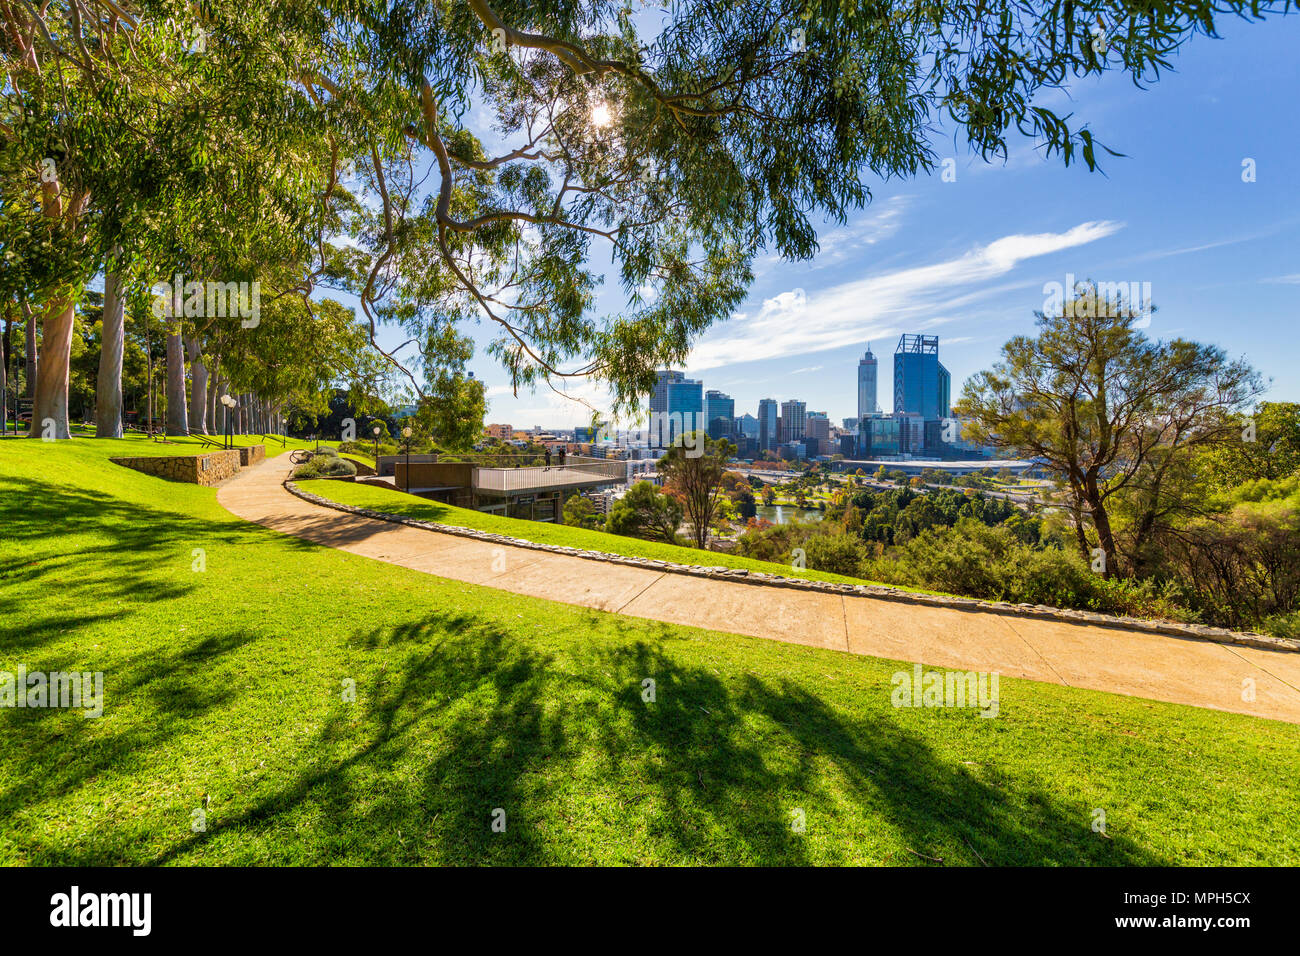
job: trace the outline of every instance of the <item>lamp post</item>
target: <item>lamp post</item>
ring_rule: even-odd
[[[375,443],[375,452],[374,456],[375,464],[375,473],[379,475],[379,465],[378,461],[379,451],[379,437],[381,432],[381,428],[377,423],[373,428],[373,432]]]
[[[226,441],[225,447],[228,449],[232,447],[232,437],[231,430],[233,409],[236,403],[234,399],[228,394],[223,394],[220,398],[221,404],[225,407]]]
[[[409,495],[410,481],[409,467],[410,447],[410,439],[412,434],[412,430],[408,425],[402,429],[402,433],[405,445],[406,466],[405,471],[406,486],[405,490]]]

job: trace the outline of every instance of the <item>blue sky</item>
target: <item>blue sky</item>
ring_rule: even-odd
[[[1269,399],[1300,401],[1300,308],[1300,109],[1295,94],[1300,87],[1300,16],[1257,23],[1226,21],[1222,39],[1193,38],[1161,80],[1145,91],[1115,73],[1041,101],[1088,124],[1098,139],[1127,156],[1103,158],[1104,174],[1043,159],[1026,140],[1012,140],[1008,162],[989,166],[955,146],[951,135],[936,140],[936,152],[955,161],[956,181],[933,177],[871,185],[875,200],[843,226],[821,231],[821,253],[809,263],[757,260],[750,298],[732,320],[714,327],[698,343],[686,368],[695,377],[734,396],[737,413],[755,412],[759,398],[801,399],[836,422],[856,411],[856,363],[869,341],[881,361],[880,405],[891,406],[892,353],[901,332],[940,335],[940,358],[952,373],[954,398],[967,376],[989,366],[1010,336],[1031,331],[1048,282],[1064,283],[1067,272],[1101,281],[1149,282],[1157,311],[1146,334],[1154,338],[1189,337],[1249,358],[1272,382]],[[482,351],[470,366],[489,387],[488,421],[559,427],[587,423],[591,411],[543,388],[513,398],[503,371]],[[619,308],[617,284],[610,284],[599,303],[607,309]],[[571,391],[601,406],[600,388],[578,385]],[[1256,180],[1242,182],[1245,159],[1254,160]]]

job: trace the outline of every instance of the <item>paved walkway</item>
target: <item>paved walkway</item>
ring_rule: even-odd
[[[231,513],[274,530],[342,550],[438,576],[625,615],[947,668],[980,671],[1248,714],[1300,723],[1300,655],[1169,636],[944,608],[932,608],[867,597],[842,596],[695,577],[473,540],[340,512],[306,502],[282,488],[289,466],[283,457],[247,469],[218,489],[218,502]],[[1255,700],[1242,700],[1245,679],[1254,679]]]

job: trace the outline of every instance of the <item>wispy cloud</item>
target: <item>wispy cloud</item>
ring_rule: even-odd
[[[806,264],[806,269],[817,270],[860,258],[865,250],[895,235],[903,224],[905,212],[910,200],[908,196],[896,196],[869,207],[867,212],[851,223],[826,230],[818,236],[819,250],[815,258]],[[761,274],[783,263],[782,259],[773,253],[758,259],[754,265],[755,273]]]
[[[1254,234],[1221,240],[1213,241],[1197,245],[1147,253],[1132,257],[1131,261],[1144,261],[1168,258],[1205,251],[1250,241],[1264,237],[1269,233],[1258,233]]]
[[[765,299],[759,312],[748,317],[741,327],[721,326],[706,336],[693,350],[688,366],[693,372],[742,362],[812,353],[896,335],[903,329],[913,331],[945,322],[944,314],[976,293],[970,286],[1006,275],[1024,260],[1091,243],[1116,233],[1124,224],[1111,221],[1089,221],[1061,233],[1017,234],[1006,236],[951,259],[931,265],[905,269],[844,283],[811,294],[799,288]]]

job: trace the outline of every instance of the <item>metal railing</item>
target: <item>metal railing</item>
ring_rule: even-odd
[[[627,472],[626,462],[584,458],[580,456],[568,456],[564,465],[505,467],[479,467],[475,469],[474,483],[475,490],[503,494],[599,484],[621,483],[626,480]]]
[[[541,453],[445,453],[429,456],[436,461],[444,463],[470,463],[480,467],[493,467],[506,468],[536,466],[545,467],[545,456]],[[562,464],[606,463],[611,459],[597,458],[567,453]],[[552,467],[561,464],[559,455],[552,453]]]

